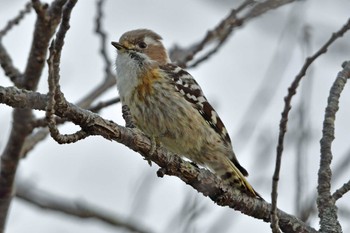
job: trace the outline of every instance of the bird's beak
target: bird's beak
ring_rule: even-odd
[[[124,50],[122,49],[127,50],[127,48],[123,45],[117,42],[112,41],[111,44],[118,50]]]

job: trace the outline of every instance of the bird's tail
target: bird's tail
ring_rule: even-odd
[[[212,167],[216,173],[222,180],[223,182],[235,187],[236,188],[250,196],[262,199],[260,195],[257,193],[246,179],[239,169],[234,165],[228,157],[223,158],[225,159],[224,163],[221,163],[219,167]]]

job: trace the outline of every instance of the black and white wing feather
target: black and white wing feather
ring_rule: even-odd
[[[216,112],[207,100],[202,91],[200,87],[193,77],[186,71],[182,69],[182,68],[172,64],[168,64],[161,67],[172,79],[174,83],[176,90],[182,94],[187,101],[193,104],[193,105],[198,111],[205,120],[221,137],[225,143],[231,144],[231,141],[227,131],[223,123]]]
[[[194,106],[209,125],[213,128],[215,132],[219,134],[225,144],[226,143],[229,147],[232,147],[230,138],[226,129],[223,123],[218,115],[214,109],[207,100],[199,85],[191,75],[180,67],[172,64],[167,64],[160,67],[164,72],[166,72],[171,79],[174,84],[176,90],[183,95],[184,98]],[[229,158],[241,172],[245,177],[248,173],[239,163],[233,151],[232,150],[232,154],[227,155]]]

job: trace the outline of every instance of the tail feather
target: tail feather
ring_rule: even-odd
[[[216,172],[224,182],[237,188],[249,195],[257,198],[262,199],[260,195],[257,193],[246,179],[240,170],[233,164],[229,158],[226,158],[225,162],[226,168],[216,170]]]

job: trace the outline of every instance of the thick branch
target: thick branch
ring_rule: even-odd
[[[0,232],[4,231],[7,213],[12,199],[14,180],[20,158],[21,158],[22,148],[25,142],[25,138],[30,134],[33,128],[30,123],[32,122],[32,110],[28,108],[24,109],[15,109],[13,112],[13,123],[9,139],[1,156],[0,187],[0,210],[1,214],[0,219]],[[22,80],[16,81],[17,86],[29,90],[36,90],[44,65],[48,44],[59,22],[60,22],[62,6],[66,1],[60,0],[56,0],[52,2],[49,8],[47,4],[42,5],[38,0],[32,0],[32,4],[38,15],[36,23],[32,45],[27,64]]]
[[[38,16],[36,21],[32,43],[32,44],[24,74],[24,79],[19,86],[23,88],[31,90],[35,90],[42,73],[44,67],[48,49],[49,43],[57,27],[61,20],[62,7],[66,2],[67,0],[54,0],[48,9],[46,5],[42,5],[36,0],[32,0],[32,1]]]
[[[160,176],[165,174],[176,176],[202,193],[210,198],[219,205],[228,206],[247,215],[266,221],[270,221],[270,205],[264,201],[249,197],[236,191],[225,191],[230,189],[230,187],[224,186],[216,176],[207,170],[195,167],[190,163],[181,159],[177,156],[171,155],[162,148],[158,148],[152,155],[147,154],[151,148],[151,143],[150,139],[137,130],[129,129],[118,125],[110,121],[108,121],[93,113],[87,110],[82,109],[68,102],[66,107],[56,108],[55,111],[58,116],[69,119],[74,123],[79,125],[87,132],[92,135],[100,135],[107,139],[116,141],[123,144],[144,156],[146,160],[151,160],[156,163],[162,168],[158,173]],[[8,88],[0,87],[0,103],[4,103],[13,107],[23,106],[22,102],[33,103],[26,106],[45,111],[47,96],[37,93],[19,90],[13,87]],[[279,224],[282,230],[286,232],[317,232],[298,219],[279,210],[276,211],[280,220]],[[42,103],[34,103],[30,98],[34,98]]]
[[[320,166],[318,174],[318,186],[317,188],[318,192],[317,205],[319,212],[321,232],[343,232],[337,218],[337,208],[335,204],[335,200],[331,194],[331,182],[332,174],[330,166],[332,159],[332,153],[331,148],[334,137],[334,124],[337,112],[339,108],[339,101],[340,95],[347,81],[350,77],[350,62],[344,63],[344,68],[338,75],[330,91],[328,99],[328,104],[326,108],[325,117],[322,131],[323,135],[320,142],[321,146],[321,153]]]

